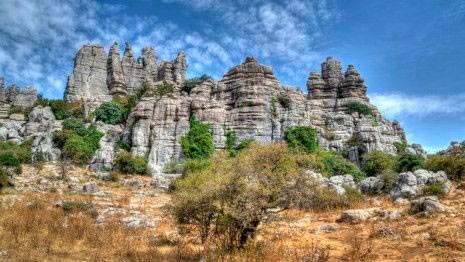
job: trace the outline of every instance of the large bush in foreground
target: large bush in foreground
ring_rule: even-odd
[[[189,159],[199,159],[206,158],[210,157],[213,153],[215,149],[213,143],[213,139],[211,131],[211,126],[208,124],[202,123],[195,118],[195,116],[191,116],[189,120],[190,128],[187,134],[181,138],[181,148],[182,146],[184,156]]]
[[[203,240],[212,237],[219,241],[227,248],[234,248],[244,245],[249,237],[266,218],[272,215],[272,208],[284,209],[289,208],[324,209],[349,206],[350,202],[346,197],[341,197],[334,192],[321,188],[309,177],[304,175],[304,171],[311,167],[312,160],[311,156],[302,151],[289,149],[286,144],[261,145],[253,144],[249,148],[245,149],[232,158],[224,151],[211,159],[208,164],[196,165],[191,172],[187,172],[173,184],[172,204],[169,209],[180,223],[194,225],[199,229],[199,233]]]
[[[289,129],[285,131],[284,137],[285,141],[289,144],[290,147],[300,147],[304,149],[309,153],[311,153],[315,151],[317,147],[317,137],[316,130],[313,128],[305,126],[298,126]]]
[[[396,157],[378,150],[376,150],[366,154],[363,158],[362,169],[367,176],[377,176],[383,174],[384,171],[389,170],[394,170],[396,163]]]
[[[99,120],[107,124],[115,125],[124,122],[126,114],[126,110],[123,105],[120,104],[115,102],[105,102],[97,108],[95,112],[96,120]]]

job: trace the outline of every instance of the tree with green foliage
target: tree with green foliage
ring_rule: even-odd
[[[95,112],[96,120],[99,120],[107,124],[113,125],[121,123],[125,121],[126,113],[124,106],[118,103],[114,102],[105,102],[98,107]]]
[[[317,134],[315,129],[307,126],[296,126],[286,130],[284,135],[284,139],[290,147],[300,147],[309,153],[311,153],[315,151],[317,147]]]
[[[321,210],[350,207],[354,198],[360,199],[360,195],[352,192],[347,196],[338,195],[332,190],[321,186],[303,172],[310,167],[305,159],[312,156],[295,149],[290,149],[284,142],[268,145],[254,144],[233,158],[229,157],[224,151],[207,160],[203,160],[181,176],[173,185],[172,201],[168,209],[180,223],[196,226],[200,233],[200,238],[204,241],[210,238],[217,241],[226,249],[233,249],[244,246],[249,238],[254,234],[260,224],[273,215],[272,209],[287,209],[291,208]]]
[[[187,134],[181,138],[181,148],[182,146],[184,156],[188,159],[199,159],[206,158],[210,157],[213,153],[215,149],[213,143],[213,137],[211,131],[211,125],[209,124],[202,123],[196,119],[194,115],[192,115],[189,120],[190,128]]]
[[[70,159],[75,163],[79,165],[83,165],[87,164],[91,160],[95,153],[100,147],[100,140],[103,135],[95,126],[92,126],[87,130],[86,134],[82,136],[76,133],[69,133],[65,140],[63,147],[63,155],[66,159]]]
[[[84,123],[81,119],[73,118],[70,118],[66,119],[62,122],[62,126],[64,130],[69,130],[75,133],[80,136],[84,136],[87,135],[88,131],[89,130],[85,127]]]
[[[347,112],[350,114],[356,112],[361,115],[370,116],[374,116],[374,112],[373,111],[368,105],[358,102],[352,102],[347,105]]]
[[[396,171],[400,173],[405,172],[411,171],[412,172],[416,170],[420,169],[424,166],[425,160],[422,156],[414,154],[407,154],[409,153],[401,155],[398,159],[397,164]]]
[[[379,150],[374,150],[364,155],[362,163],[362,169],[364,173],[368,176],[377,176],[382,174],[386,170],[394,170],[396,163],[396,157],[387,153],[383,152]]]

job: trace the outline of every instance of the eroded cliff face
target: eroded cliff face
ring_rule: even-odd
[[[187,66],[186,55],[181,51],[173,61],[157,61],[155,48],[145,47],[137,60],[128,42],[121,57],[119,45],[114,43],[107,54],[102,46],[89,44],[82,47],[76,55],[74,69],[68,80],[64,96],[66,102],[83,102],[87,115],[104,102],[111,101],[113,96],[128,96],[145,81],[152,86],[166,80],[176,86],[175,91],[161,97],[149,95],[143,96],[130,114],[124,125],[110,125],[96,123],[98,129],[104,133],[100,147],[90,164],[90,168],[97,171],[110,170],[116,153],[114,144],[122,140],[131,147],[131,153],[135,155],[148,156],[151,172],[162,179],[168,177],[163,171],[166,164],[184,159],[180,141],[189,129],[189,116],[194,115],[201,121],[211,124],[215,148],[225,148],[226,134],[230,130],[237,134],[237,144],[249,138],[264,144],[282,140],[286,130],[291,127],[301,125],[314,127],[317,131],[319,145],[326,149],[348,152],[352,161],[359,162],[362,154],[376,149],[396,154],[395,142],[405,142],[404,131],[398,122],[391,122],[383,117],[366,96],[367,88],[362,77],[351,64],[344,73],[340,62],[330,57],[321,64],[321,72],[310,72],[307,83],[307,95],[297,88],[282,85],[274,75],[271,67],[259,64],[255,58],[249,57],[241,64],[233,67],[218,81],[207,79],[187,93],[182,90],[186,75]],[[5,124],[0,130],[0,138],[19,142],[28,139],[34,139],[33,151],[42,154],[49,160],[58,160],[60,151],[53,147],[52,133],[62,127],[60,121],[56,121],[49,107],[35,107],[27,118],[9,113],[12,106],[33,106],[37,98],[37,92],[31,88],[21,91],[16,85],[5,88],[0,80],[0,121]],[[373,115],[348,114],[348,105],[357,102],[372,108]]]

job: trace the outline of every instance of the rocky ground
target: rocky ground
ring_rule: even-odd
[[[42,166],[24,166],[23,174],[13,177],[14,188],[7,189],[1,194],[0,239],[0,261],[162,261],[185,260],[199,261],[220,260],[271,261],[465,261],[465,187],[454,185],[448,195],[441,199],[427,198],[420,201],[398,201],[397,205],[386,197],[371,197],[352,210],[339,210],[327,212],[306,212],[291,210],[271,219],[267,224],[262,226],[248,248],[232,254],[218,254],[210,249],[213,244],[201,245],[195,234],[184,234],[185,229],[177,228],[173,220],[164,213],[164,206],[170,202],[169,193],[154,187],[151,177],[120,177],[117,182],[99,180],[96,174],[84,169],[68,167],[64,180],[59,166],[49,164]],[[65,213],[70,209],[71,203],[82,208],[83,214]]]

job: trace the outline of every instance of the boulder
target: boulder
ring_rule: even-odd
[[[100,190],[98,186],[95,182],[88,182],[83,185],[82,191],[86,193],[95,193],[100,192]]]
[[[437,183],[442,185],[445,193],[448,193],[452,185],[448,179],[446,174],[442,171],[437,172],[435,173],[430,171],[424,170],[418,170],[414,172],[407,172],[399,174],[399,175],[390,194],[391,199],[395,200],[399,198],[404,198],[406,199],[413,198],[422,194],[423,189],[427,184]]]
[[[376,195],[382,194],[385,184],[383,179],[379,177],[369,177],[365,179],[361,181],[360,180],[359,187],[362,193]]]
[[[352,222],[354,223],[367,220],[372,217],[376,215],[381,209],[379,208],[370,208],[366,209],[355,209],[347,210],[342,212],[340,217],[337,222]]]
[[[349,175],[335,176],[328,178],[322,176],[322,175],[311,170],[305,171],[305,175],[313,179],[320,184],[325,187],[327,187],[335,190],[339,195],[344,195],[345,191],[344,187],[347,187],[356,188],[356,184],[353,179],[353,177]]]
[[[424,214],[428,214],[447,211],[448,209],[445,205],[441,204],[436,196],[426,196],[428,197],[423,197],[419,199],[415,200],[411,202],[410,212],[413,214],[423,213]]]

